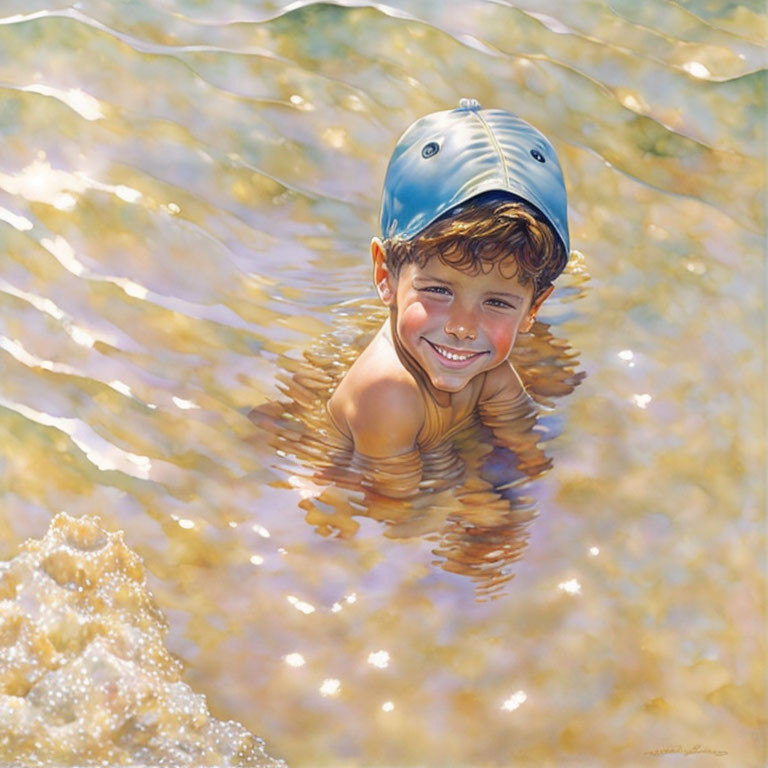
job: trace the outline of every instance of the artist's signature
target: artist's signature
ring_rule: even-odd
[[[728,751],[716,750],[704,747],[700,744],[696,744],[690,748],[685,748],[680,745],[672,747],[653,750],[644,752],[647,755],[682,754],[687,756],[693,754],[711,754],[717,756],[723,756],[728,754]]]

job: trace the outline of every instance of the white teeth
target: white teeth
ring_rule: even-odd
[[[438,345],[434,345],[440,353],[440,354],[449,359],[455,361],[463,361],[468,359],[474,356],[474,353],[464,355],[460,355],[450,352],[444,348]]]

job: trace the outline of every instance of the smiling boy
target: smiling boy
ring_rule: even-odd
[[[389,164],[384,187],[381,219],[383,239],[371,240],[375,287],[381,300],[390,309],[390,316],[350,369],[328,402],[328,412],[337,429],[353,442],[355,453],[368,459],[387,460],[426,452],[475,412],[493,428],[494,419],[485,417],[505,409],[512,413],[531,400],[508,359],[518,333],[529,331],[541,306],[553,289],[552,282],[566,265],[569,248],[565,187],[555,149],[539,131],[507,111],[482,109],[474,100],[462,100],[458,109],[430,114],[413,124],[398,141]]]

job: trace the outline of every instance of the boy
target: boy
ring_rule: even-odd
[[[530,413],[530,399],[508,359],[518,331],[529,331],[542,304],[553,290],[552,282],[566,266],[569,250],[565,187],[554,148],[538,130],[506,111],[482,109],[476,101],[462,99],[458,109],[434,113],[418,120],[400,137],[389,164],[384,185],[381,220],[383,238],[371,240],[375,288],[391,316],[346,374],[327,404],[334,426],[353,443],[356,456],[379,463],[417,457],[451,434],[475,412],[499,436],[521,431],[510,418],[498,418],[498,414]]]

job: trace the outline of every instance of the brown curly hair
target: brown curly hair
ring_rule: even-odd
[[[520,199],[505,193],[492,192],[480,195],[448,211],[411,240],[387,239],[383,243],[387,266],[396,277],[404,264],[416,262],[421,268],[434,256],[446,265],[473,274],[488,273],[498,262],[504,276],[517,276],[522,285],[533,283],[533,301],[542,293],[565,268],[568,258],[563,245],[553,229],[539,211]],[[508,275],[504,274],[503,265],[508,263],[513,266]]]

